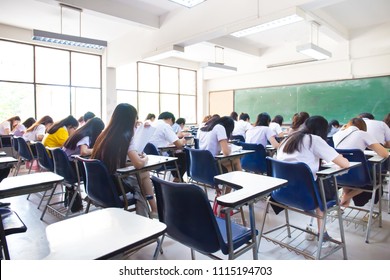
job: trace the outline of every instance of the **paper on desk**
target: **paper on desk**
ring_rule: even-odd
[[[142,153],[147,143],[148,143],[152,136],[156,128],[152,126],[147,126],[141,125],[136,129],[135,134],[133,138],[133,142],[136,150],[137,150],[138,153]]]
[[[238,152],[242,150],[243,148],[242,146],[234,145],[235,144],[230,144],[231,152],[232,153]]]

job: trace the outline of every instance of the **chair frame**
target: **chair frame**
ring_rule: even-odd
[[[241,166],[245,171],[254,173],[259,174],[265,174],[267,171],[266,157],[267,155],[265,148],[262,144],[254,144],[242,142],[241,141],[236,144],[243,147],[243,150],[255,150],[255,153],[251,154],[245,155],[240,159],[241,165]]]
[[[214,254],[218,251],[228,256],[229,259],[235,259],[251,249],[253,252],[253,258],[256,259],[257,255],[256,240],[252,241],[252,233],[250,229],[240,225],[231,223],[231,225],[226,224],[224,219],[214,216],[206,195],[198,185],[186,183],[176,183],[163,180],[155,176],[152,176],[152,180],[155,187],[156,197],[159,216],[159,221],[167,224],[167,232],[163,235],[160,245],[156,248],[156,252],[160,251],[165,235],[166,235],[188,247],[191,249],[191,257],[194,261],[196,251],[213,259],[221,260],[221,258]],[[201,206],[205,205],[208,209],[202,209],[201,214],[207,212],[208,217],[210,217],[214,228],[218,244],[213,244],[214,249],[209,252],[203,251],[200,247],[205,246],[198,243],[200,241],[191,241],[192,237],[187,235],[186,234],[185,226],[179,225],[167,219],[167,203],[164,199],[164,192],[175,189],[174,188],[188,193],[192,198],[197,197],[197,199],[204,201]],[[238,236],[233,233],[233,244],[227,243],[226,231],[228,226],[233,226],[241,230],[246,229],[245,238],[239,233],[240,238],[237,239]],[[175,212],[179,213],[183,210],[173,209]],[[193,242],[197,245],[190,246],[190,242]],[[175,229],[177,225],[181,229]],[[210,238],[215,238],[210,235],[209,234]],[[237,245],[234,240],[238,241]],[[177,205],[174,201],[175,206]],[[210,245],[207,241],[208,246]]]
[[[347,225],[351,223],[358,225],[362,225],[364,230],[367,227],[365,238],[365,242],[369,244],[370,233],[374,223],[378,220],[378,226],[382,228],[382,205],[381,192],[383,191],[381,170],[382,164],[380,163],[373,163],[371,169],[369,166],[368,161],[362,151],[358,149],[336,149],[338,152],[351,161],[360,161],[363,165],[357,168],[361,170],[360,174],[365,174],[366,180],[370,181],[368,186],[372,186],[372,189],[365,189],[358,186],[348,185],[348,180],[343,182],[343,177],[339,178],[338,187],[347,187],[361,190],[367,193],[371,193],[371,198],[369,202],[369,210],[363,206],[354,206],[350,205],[344,209],[343,218]],[[375,195],[378,190],[379,193],[378,206],[377,210],[374,210],[375,204]],[[360,213],[366,213],[368,216],[368,222],[362,221]],[[374,221],[374,215],[378,216]],[[377,181],[377,170],[379,175]],[[358,160],[355,160],[357,156]],[[377,164],[379,168],[377,169]]]
[[[13,140],[14,141],[16,140],[18,143],[18,161],[15,168],[14,175],[15,176],[17,176],[19,172],[21,166],[24,160],[25,161],[30,162],[30,166],[28,170],[28,174],[30,174],[34,163],[35,162],[39,163],[37,157],[33,155],[30,145],[24,138],[20,137],[14,137]]]
[[[314,209],[303,209],[298,206],[287,205],[287,203],[280,203],[274,200],[271,200],[271,196],[268,197],[260,230],[258,245],[260,249],[261,239],[263,238],[270,242],[276,244],[308,259],[322,259],[334,253],[339,250],[343,250],[343,258],[347,260],[347,254],[343,224],[338,197],[334,201],[326,202],[323,180],[332,177],[334,183],[336,194],[337,192],[337,181],[335,176],[329,176],[319,177],[319,183],[317,187],[310,169],[304,162],[285,162],[279,161],[267,156],[268,175],[271,176],[288,180],[288,184],[285,188],[296,188],[296,183],[290,175],[275,175],[273,168],[275,164],[283,165],[291,171],[294,167],[301,168],[300,172],[295,172],[294,175],[307,178],[311,181],[310,186],[305,186],[310,190],[306,193],[312,198],[311,204],[317,204],[322,210],[324,215],[322,217],[313,212]],[[322,254],[322,245],[327,219],[331,216],[334,211],[338,214],[336,216],[339,221],[340,241],[332,238],[328,241],[335,245],[328,251]],[[301,226],[290,223],[289,214],[288,210],[304,215],[322,220],[322,226],[319,233],[316,234]],[[285,209],[285,223],[264,231],[266,219],[269,214],[269,210],[270,204]],[[302,234],[308,234],[315,235],[318,239],[316,248],[312,251],[309,251],[309,246],[302,247],[303,241],[299,242]],[[271,235],[276,233],[275,238]],[[295,241],[300,243],[295,245]],[[305,174],[301,174],[303,170]]]

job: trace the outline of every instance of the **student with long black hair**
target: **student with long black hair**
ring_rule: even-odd
[[[321,160],[325,160],[327,162],[332,162],[343,168],[348,167],[350,162],[340,154],[333,148],[327,144],[326,139],[327,135],[328,123],[324,117],[320,116],[312,116],[306,120],[303,127],[291,135],[283,141],[277,151],[277,159],[279,160],[291,162],[303,162],[307,164],[311,170],[315,181],[317,178],[316,174],[320,166]],[[328,241],[330,238],[327,232],[324,233],[324,242]],[[317,215],[322,216],[323,212],[318,207],[316,210]],[[321,226],[320,220],[317,221],[319,230]]]
[[[78,120],[76,119],[71,115],[69,115],[69,116],[61,120],[54,123],[47,131],[42,141],[43,145],[47,147],[53,148],[58,147],[62,147],[65,142],[68,138],[70,136],[75,132],[79,125]]]
[[[104,128],[105,126],[103,122],[100,118],[95,117],[91,119],[87,122],[72,135],[67,140],[64,144],[63,149],[68,156],[69,157],[73,155],[88,156],[92,155],[92,150],[96,140]]]
[[[126,103],[122,103],[117,105],[107,126],[97,139],[94,146],[91,158],[101,160],[106,166],[110,174],[114,174],[118,168],[126,167],[127,163],[128,158],[132,165],[137,169],[144,167],[148,161],[148,157],[145,154],[139,155],[134,146],[133,138],[137,119],[137,110],[131,105]],[[142,183],[140,187],[134,175],[122,179],[125,186],[134,193],[137,200],[136,209],[136,213],[147,217],[148,213],[147,206],[144,199],[140,197],[141,195],[140,188],[141,187],[145,196],[152,196],[153,199],[148,200],[152,212],[151,217],[157,215],[157,206],[154,197],[153,186],[151,181],[149,172],[145,171],[140,174]]]

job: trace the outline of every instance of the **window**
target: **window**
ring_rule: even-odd
[[[174,114],[176,118],[184,117],[187,124],[194,124],[197,122],[196,113],[196,71],[141,62],[116,68],[117,86],[117,103],[128,102],[137,108],[140,121],[144,120],[149,113],[154,113],[157,117],[161,112],[168,111]]]
[[[0,40],[0,100],[2,100],[2,108],[0,115],[2,121],[18,114],[23,121],[29,117],[40,118],[45,115],[49,115],[56,121],[62,119],[71,114],[77,118],[88,111],[94,112],[97,116],[101,116],[101,91],[101,56],[46,47]]]

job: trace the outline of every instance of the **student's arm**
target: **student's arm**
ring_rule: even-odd
[[[231,153],[231,149],[228,143],[228,140],[226,139],[224,139],[219,141],[223,155],[229,155]]]
[[[84,145],[80,145],[80,156],[90,156],[92,153],[92,149],[87,146],[88,145],[82,144]]]
[[[337,157],[331,161],[336,164],[342,168],[350,167],[349,166],[349,161],[340,154]]]
[[[390,141],[386,141],[384,145],[386,148],[390,148]]]
[[[367,147],[374,151],[380,156],[384,158],[387,158],[389,155],[389,153],[386,148],[384,148],[381,144],[377,143],[372,144]]]
[[[139,169],[145,166],[148,160],[148,158],[146,154],[139,155],[137,151],[133,150],[132,151],[128,151],[128,157],[133,165],[136,169]]]
[[[275,136],[273,136],[268,139],[272,146],[276,149],[279,147],[280,143],[277,142]]]
[[[182,139],[178,139],[172,143],[174,144],[174,145],[179,148],[183,147],[186,143],[185,139],[183,137]]]

